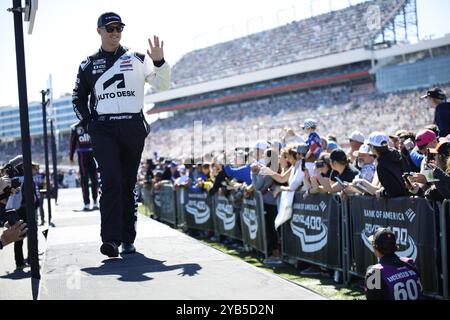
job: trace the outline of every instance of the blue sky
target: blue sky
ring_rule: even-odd
[[[96,32],[96,22],[99,15],[106,11],[117,11],[127,25],[121,43],[144,53],[147,48],[147,38],[156,34],[165,40],[166,59],[173,65],[181,56],[197,47],[207,45],[264,29],[272,28],[292,20],[309,17],[311,9],[310,0],[229,0],[225,1],[211,0],[194,0],[190,1],[168,0],[158,2],[141,0],[40,0],[33,35],[25,34],[28,97],[30,101],[40,101],[40,90],[45,89],[49,73],[53,75],[54,94],[56,99],[62,93],[71,93],[79,63],[89,54],[93,53],[99,46],[99,38]],[[0,52],[0,106],[18,103],[13,16],[5,10],[12,6],[12,0],[0,0],[0,41],[2,45]],[[421,37],[432,35],[438,37],[450,33],[450,26],[448,22],[450,10],[450,0],[417,0]],[[330,0],[314,0],[312,8],[315,15],[328,10]],[[332,0],[333,9],[337,9],[360,2],[362,0]]]

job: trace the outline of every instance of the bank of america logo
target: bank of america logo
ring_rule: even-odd
[[[410,222],[412,222],[416,215],[414,211],[412,209],[408,209],[405,213],[405,214]]]
[[[324,212],[327,206],[323,200],[319,205],[322,211],[323,212]]]

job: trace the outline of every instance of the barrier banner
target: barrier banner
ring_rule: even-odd
[[[262,196],[260,192],[254,192],[252,196],[243,199],[242,208],[240,213],[242,222],[242,239],[244,243],[248,245],[261,252],[267,256],[267,247],[265,225],[265,219],[264,214],[263,201]]]
[[[283,231],[283,254],[300,260],[334,269],[342,268],[341,249],[341,236],[340,225],[341,207],[339,199],[335,196],[326,194],[320,194],[308,196],[305,200],[303,197],[304,193],[296,193],[294,197],[292,218],[287,222],[282,225]]]
[[[239,240],[242,240],[241,223],[241,218],[240,214],[242,201],[237,204],[234,200],[234,198],[231,194],[227,197],[223,195],[216,194],[215,197],[215,231],[222,235]]]
[[[163,185],[158,188],[154,190],[154,196],[155,214],[157,218],[162,221],[175,225],[176,223],[176,215],[175,196],[172,185]]]
[[[179,188],[175,190],[176,202],[176,212],[177,226],[180,226],[185,225],[185,209],[184,207],[187,196],[186,195],[187,193],[186,188]]]
[[[147,214],[152,211],[154,211],[152,198],[151,193],[151,184],[143,184],[140,188],[140,195],[141,199],[144,209]]]
[[[214,231],[213,213],[212,210],[212,201],[211,197],[209,197],[207,192],[203,192],[199,193],[194,191],[190,189],[186,189],[185,198],[183,199],[185,203],[184,206],[184,216],[186,223],[187,227],[194,229],[209,231]]]
[[[414,198],[378,199],[374,197],[349,197],[350,237],[349,236],[351,250],[350,271],[364,277],[368,266],[377,263],[369,237],[380,227],[388,227],[395,233],[399,247],[397,255],[401,257],[407,257],[414,260],[421,276],[424,293],[434,295],[438,295],[440,290],[438,266],[440,262],[438,243],[439,232],[437,228],[438,211],[434,208],[433,204],[425,199]]]

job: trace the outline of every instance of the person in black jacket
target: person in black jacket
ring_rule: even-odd
[[[435,123],[439,130],[439,137],[447,137],[450,133],[450,103],[447,102],[447,97],[445,93],[441,88],[435,88],[427,92],[428,93],[420,98],[427,99],[430,106],[436,109],[435,114]]]
[[[379,192],[380,195],[390,198],[397,197],[408,196],[409,194],[402,176],[408,170],[405,167],[401,154],[397,150],[391,149],[388,146],[389,138],[384,134],[379,132],[375,132],[370,135],[368,144],[371,146],[372,151],[377,157],[377,172],[378,178],[383,188]]]

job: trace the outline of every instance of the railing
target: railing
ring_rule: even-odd
[[[344,201],[337,195],[326,194],[314,195],[304,198],[304,193],[295,193],[291,219],[281,226],[281,252],[284,261],[296,260],[306,262],[342,273],[344,284],[349,285],[352,277],[363,278],[368,266],[377,263],[368,237],[379,227],[390,227],[396,235],[399,247],[398,256],[413,258],[421,275],[424,292],[427,296],[442,299],[449,299],[448,258],[448,237],[450,202],[437,203],[421,198],[403,198],[389,199],[360,196],[350,197]],[[264,206],[261,192],[255,192],[249,197],[243,197],[240,193],[229,192],[225,195],[221,193],[211,196],[206,193],[183,188],[174,190],[172,186],[168,185],[153,191],[143,186],[141,193],[144,204],[153,213],[156,218],[173,226],[208,231],[239,240],[266,256],[268,252]]]

